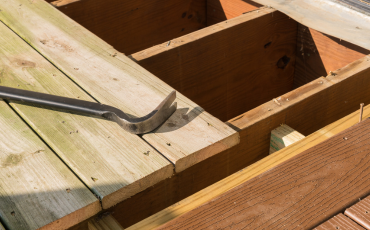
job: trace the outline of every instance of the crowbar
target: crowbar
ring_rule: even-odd
[[[24,90],[8,87],[0,86],[0,98],[24,102],[27,102],[44,106],[66,110],[70,112],[76,112],[89,115],[99,116],[117,123],[125,130],[134,134],[143,134],[154,130],[167,120],[177,109],[177,102],[173,103],[176,98],[176,91],[172,91],[153,111],[145,116],[137,118],[132,118],[119,109],[108,105],[92,102],[76,99],[41,93],[32,91]]]

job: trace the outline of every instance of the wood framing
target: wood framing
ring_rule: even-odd
[[[111,45],[117,50],[126,54],[131,54],[158,44],[186,34],[205,27],[206,25],[206,0],[127,0],[123,1],[117,0],[77,0],[47,0],[59,10]]]
[[[274,9],[262,8],[232,19],[172,40],[170,44],[164,43],[131,55],[133,60],[201,106],[208,112],[222,121],[226,121],[264,103],[293,89],[293,85],[296,45],[297,23]]]
[[[294,82],[294,88],[299,87],[316,79],[321,76],[325,76],[329,75],[331,71],[334,71],[343,67],[354,61],[358,60],[366,55],[370,54],[370,51],[340,39],[322,33],[299,24],[298,27],[297,39],[296,60]]]
[[[268,171],[236,187],[206,204],[187,213],[165,224],[157,229],[218,228],[263,228],[274,229],[283,227],[285,229],[295,229],[299,226],[304,229],[310,229],[325,221],[344,209],[370,193],[370,181],[369,174],[370,150],[368,146],[370,139],[370,118],[363,121],[290,159]]]
[[[253,178],[258,176],[293,157],[314,146],[343,131],[358,123],[360,110],[359,110],[349,115],[330,124],[313,133],[301,140],[260,160],[253,164],[198,192],[171,206],[157,213],[134,225],[130,226],[127,230],[152,229],[159,227],[167,222],[180,216],[214,199],[228,191]],[[363,116],[368,118],[370,115],[370,106],[365,106]]]

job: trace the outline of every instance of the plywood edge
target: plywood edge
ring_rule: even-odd
[[[126,199],[128,199],[132,196],[150,187],[163,180],[172,176],[174,171],[174,168],[172,164],[169,164],[154,172],[134,182],[129,185],[122,188],[106,196],[102,197],[101,201],[103,209],[107,209],[113,206]]]
[[[207,27],[177,38],[173,39],[169,41],[138,52],[128,56],[128,57],[137,62],[139,62],[143,60],[173,49],[175,49],[184,45],[211,35],[216,34],[222,30],[226,30],[244,22],[253,20],[275,12],[277,10],[267,7],[262,7],[257,10],[254,10],[247,13],[239,16],[235,18]]]
[[[236,173],[204,189],[181,201],[159,212],[128,228],[128,230],[149,229],[155,228],[191,210],[204,204],[231,189],[265,172],[308,149],[337,134],[357,123],[359,115],[359,110],[327,126],[287,147],[272,154]],[[364,117],[370,116],[370,106],[366,106],[364,109]]]

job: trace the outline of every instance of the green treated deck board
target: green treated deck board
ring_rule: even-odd
[[[64,229],[72,226],[96,214],[101,210],[101,206],[98,200],[93,194],[39,138],[19,117],[4,101],[0,100],[0,202],[0,220],[6,226],[11,229],[37,229],[47,225],[52,228],[57,229]],[[4,228],[0,224],[0,229]]]
[[[71,78],[85,90],[100,102],[117,107],[128,113],[137,116],[142,116],[148,113],[158,105],[173,89],[130,59],[116,51],[109,45],[54,8],[43,0],[1,0],[0,5],[0,19],[26,41]],[[212,116],[182,95],[178,94],[177,102],[179,108],[172,117],[153,133],[146,134],[142,137],[176,165],[176,171],[181,171],[205,159],[229,148],[239,143],[239,134],[222,122]]]
[[[101,199],[103,207],[107,208],[143,190],[172,175],[173,171],[173,165],[138,136],[128,133],[117,124],[107,120],[46,109],[18,103],[11,103],[11,105],[22,117],[43,139],[93,192]],[[0,22],[0,85],[19,88],[46,93],[91,101],[94,101],[72,81],[46,60],[31,47]]]

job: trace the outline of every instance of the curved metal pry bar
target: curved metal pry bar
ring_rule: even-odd
[[[176,91],[172,91],[152,112],[145,116],[137,118],[132,118],[117,108],[107,105],[92,102],[69,98],[47,94],[7,87],[0,86],[0,98],[17,101],[28,102],[39,105],[53,108],[57,108],[73,112],[81,113],[90,115],[99,116],[117,123],[124,129],[129,132],[135,134],[143,134],[154,130],[167,120],[177,109],[177,102],[173,103],[176,98]]]

